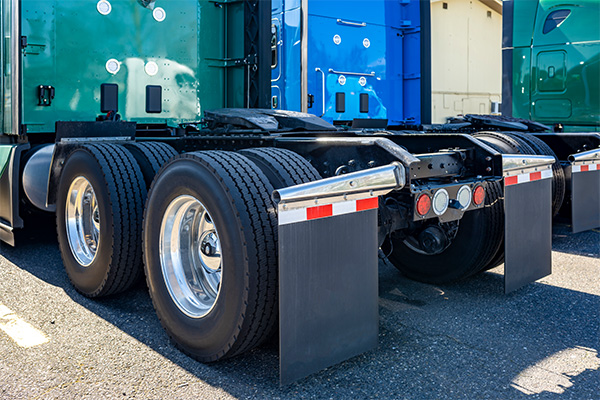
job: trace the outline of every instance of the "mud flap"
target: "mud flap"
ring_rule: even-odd
[[[568,159],[572,162],[566,169],[566,176],[570,176],[571,192],[572,229],[573,233],[577,233],[600,227],[600,149],[572,155]]]
[[[279,226],[280,355],[280,376],[282,386],[372,349],[378,345],[378,297],[377,210],[371,210],[334,217]]]
[[[504,275],[505,293],[511,292],[520,288],[529,283],[551,274],[552,226],[552,176],[551,163],[555,160],[551,158],[547,166],[539,166],[532,169],[509,172],[505,172],[504,182],[505,232],[505,271]]]
[[[378,197],[404,185],[404,168],[398,164],[335,177],[279,190],[274,193],[274,200],[278,202],[279,244],[279,300],[280,382],[285,385],[377,347],[378,339],[378,243],[377,221]]]
[[[600,227],[600,170],[572,174],[571,183],[571,192],[572,196],[571,200],[572,212],[572,228],[573,234]]]

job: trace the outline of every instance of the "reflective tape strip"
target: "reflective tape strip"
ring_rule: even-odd
[[[278,221],[279,225],[282,225],[319,219],[369,210],[376,209],[378,208],[378,197],[356,200],[342,202],[331,204],[288,210],[283,210],[280,208],[278,215]]]
[[[543,179],[552,178],[553,174],[551,169],[546,169],[546,170],[529,173],[511,176],[506,177],[504,178],[505,186],[508,186],[517,184],[530,182]]]
[[[583,165],[573,165],[572,168],[572,173],[580,172],[595,171],[600,171],[600,164],[587,164]]]

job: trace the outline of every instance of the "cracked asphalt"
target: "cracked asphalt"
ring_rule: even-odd
[[[90,300],[80,295],[71,287],[63,268],[52,227],[42,227],[24,237],[25,242],[15,249],[0,243],[0,305],[45,335],[47,342],[30,347],[22,347],[0,329],[0,398],[7,399],[321,399],[598,399],[600,382],[600,230],[571,235],[567,225],[554,226],[553,275],[508,295],[503,294],[502,266],[454,285],[434,286],[409,281],[384,261],[380,261],[380,335],[378,348],[283,388],[278,385],[278,361],[276,344],[272,343],[237,358],[209,365],[199,363],[182,354],[169,342],[154,313],[146,288],[142,284],[125,294],[99,300]],[[8,325],[9,314],[0,312],[0,324]]]

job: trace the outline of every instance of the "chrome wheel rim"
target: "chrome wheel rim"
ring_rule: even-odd
[[[222,277],[222,267],[221,246],[218,233],[211,217],[203,204],[193,196],[183,195],[174,199],[167,208],[163,217],[160,230],[159,251],[162,273],[166,287],[172,299],[181,312],[192,318],[201,318],[208,314],[216,303],[220,292]]]
[[[93,188],[90,182],[81,175],[73,180],[68,191],[68,195],[65,212],[66,218],[66,230],[69,244],[72,254],[79,264],[84,267],[88,267],[94,260],[96,256],[100,241],[100,218],[97,199]]]

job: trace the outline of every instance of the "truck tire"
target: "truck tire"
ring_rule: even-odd
[[[144,232],[143,243],[146,277],[153,304],[162,325],[174,343],[184,352],[202,362],[210,362],[242,353],[262,343],[276,326],[278,306],[277,301],[277,265],[276,236],[277,224],[274,206],[270,197],[273,188],[261,170],[247,158],[237,153],[221,151],[201,151],[181,155],[171,160],[157,175],[150,190],[144,216]]]
[[[122,146],[110,144],[81,145],[71,152],[65,162],[58,187],[57,198],[57,233],[60,250],[67,274],[75,288],[85,296],[96,297],[122,292],[133,285],[142,274],[141,227],[144,201],[146,197],[146,190],[141,172],[135,160]]]
[[[388,260],[402,273],[411,279],[426,283],[441,284],[449,283],[463,279],[480,271],[491,261],[498,252],[503,242],[504,225],[503,212],[502,187],[500,183],[489,183],[486,189],[485,205],[483,209],[466,212],[460,222],[456,236],[448,248],[439,254],[429,255],[418,253],[406,244],[403,238],[391,236],[382,247],[383,252],[388,255]]]
[[[534,151],[538,155],[545,155],[554,157],[555,161],[552,167],[553,174],[552,185],[552,201],[553,217],[557,215],[563,203],[566,189],[566,181],[564,171],[556,155],[550,147],[546,143],[534,136],[524,133],[512,132],[508,135],[516,137],[526,142]]]
[[[178,154],[172,147],[166,144],[158,142],[132,142],[124,145],[137,161],[143,175],[147,188],[149,188],[155,176],[163,165],[173,157]]]
[[[286,149],[270,148],[254,148],[242,150],[239,153],[247,157],[255,163],[267,177],[275,189],[279,189],[290,186],[296,185],[321,179],[320,174],[307,160],[296,153]]]

